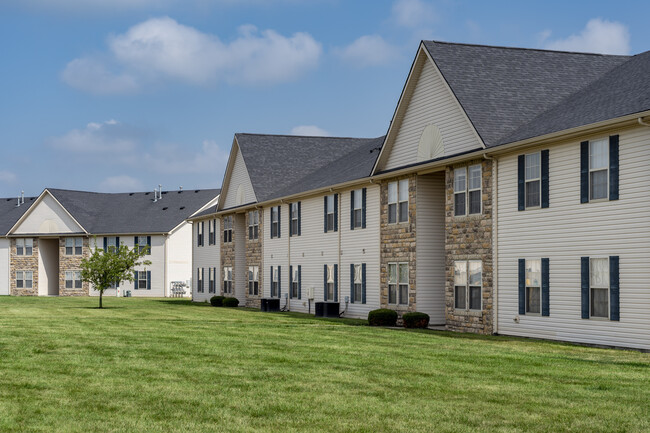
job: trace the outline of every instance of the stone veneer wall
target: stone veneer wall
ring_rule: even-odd
[[[85,237],[83,239],[82,255],[73,255],[69,256],[65,254],[65,243],[66,237],[59,237],[59,296],[85,296],[89,294],[89,284],[83,281],[81,289],[66,289],[65,284],[65,271],[77,271],[81,270],[81,262],[83,258],[88,258],[90,254],[89,238]]]
[[[33,251],[31,256],[18,256],[16,253],[16,239],[11,237],[10,244],[10,290],[12,295],[17,296],[38,296],[38,279],[39,257],[38,238],[33,238]],[[16,288],[16,271],[33,271],[33,281],[32,288]]]
[[[382,181],[380,189],[381,210],[380,215],[380,244],[381,248],[380,291],[380,307],[395,309],[401,314],[408,311],[416,311],[416,219],[416,174]],[[393,262],[409,262],[409,306],[388,305],[388,264]],[[388,183],[409,178],[409,218],[408,222],[388,224]]]
[[[219,294],[224,295],[224,291],[223,283],[225,276],[223,270],[224,267],[228,266],[233,268],[232,277],[232,281],[233,295],[237,285],[235,270],[235,243],[238,241],[236,231],[234,227],[235,225],[234,221],[236,217],[236,214],[230,214],[233,219],[232,242],[228,243],[224,243],[223,229],[224,227],[224,218],[222,217],[220,226],[221,230],[215,235],[219,236],[220,240],[221,269],[219,271],[220,281],[215,283],[221,288]],[[206,282],[207,280],[207,274],[206,276]],[[231,296],[229,293],[227,296]]]
[[[246,238],[246,262],[247,266],[259,266],[259,295],[257,296],[248,294],[248,282],[246,282],[246,307],[260,308],[263,291],[263,278],[264,274],[263,257],[263,209],[258,209],[259,215],[259,219],[258,240],[250,240],[248,237],[249,212],[246,212],[246,222],[245,226]]]
[[[492,161],[482,159],[461,164],[446,169],[446,207],[445,211],[446,251],[446,326],[448,330],[489,334],[493,333],[493,265],[492,242],[492,211],[493,207],[492,194]],[[455,311],[454,306],[454,265],[455,260],[482,260],[482,311]],[[482,164],[482,211],[480,215],[454,217],[454,169],[461,167],[477,164]]]

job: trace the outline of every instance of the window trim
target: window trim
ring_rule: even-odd
[[[589,256],[589,320],[599,320],[610,321],[611,311],[610,288],[611,290],[611,277],[606,279],[606,287],[594,287],[591,280],[592,264],[593,260],[604,260],[607,265],[607,273],[610,277],[610,260],[609,256]],[[607,314],[606,316],[593,316],[593,289],[600,290],[606,290],[606,296],[607,304],[606,308]]]
[[[398,308],[401,307],[408,307],[410,303],[410,273],[409,262],[389,262],[387,265],[387,283],[388,287],[387,300],[387,304]],[[406,266],[407,272],[406,277],[407,281],[406,286],[407,290],[406,293],[406,297],[407,303],[400,303],[400,286],[405,285],[400,282],[400,277],[399,272],[401,266]],[[396,278],[395,282],[390,282],[390,269],[391,265],[396,267],[395,274]],[[390,289],[391,285],[395,286],[395,303],[390,303]]]
[[[541,150],[525,154],[524,155],[524,209],[528,210],[529,209],[541,209],[542,199],[542,151]],[[535,154],[539,155],[539,177],[531,179],[528,179],[526,175],[526,163],[528,157]],[[535,206],[528,206],[527,184],[538,181],[539,204]]]

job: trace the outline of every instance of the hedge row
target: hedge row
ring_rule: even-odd
[[[368,317],[369,326],[396,326],[398,318],[398,314],[395,310],[387,309],[377,309],[369,312]],[[427,328],[429,324],[429,317],[427,314],[419,312],[409,312],[402,315],[403,323],[404,328]]]
[[[211,305],[215,307],[236,307],[239,305],[239,301],[237,298],[231,297],[217,296],[213,296],[210,300]]]

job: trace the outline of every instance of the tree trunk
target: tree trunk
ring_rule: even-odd
[[[99,300],[99,308],[101,309],[103,308],[102,301],[103,290],[100,291]]]

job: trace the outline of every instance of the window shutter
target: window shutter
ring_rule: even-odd
[[[581,257],[581,317],[584,319],[589,319],[590,306],[589,305],[589,293],[590,289],[589,274],[590,269],[589,268],[589,257]]]
[[[334,264],[334,301],[337,302],[338,300],[338,265],[336,264]]]
[[[327,301],[327,266],[325,263],[324,268],[324,287],[323,289],[324,301]]]
[[[525,259],[518,259],[518,300],[519,314],[524,316],[526,312],[525,303]]]
[[[138,236],[134,236],[134,247],[137,251],[138,249]]]
[[[292,293],[293,293],[292,289],[293,277],[293,267],[291,264],[289,267],[289,289],[288,287],[289,298],[292,298]]]
[[[327,196],[324,196],[324,233],[327,233]]]
[[[542,316],[550,316],[550,279],[549,258],[541,258],[541,271],[542,275],[541,288],[541,299],[542,303],[541,310]]]
[[[107,245],[108,247],[107,241],[107,237],[104,237],[103,240],[103,249],[105,253],[107,250]]]
[[[202,227],[201,232],[202,233],[201,238],[201,246],[204,246],[205,232],[204,221],[202,221],[201,224]]]
[[[270,288],[269,297],[272,297],[272,293],[273,281],[273,266],[271,266],[270,269],[270,280],[269,278],[270,284]]]
[[[292,228],[292,205],[290,202],[288,206],[289,210],[288,226],[289,228],[289,237],[293,236],[294,234]]]
[[[334,231],[338,231],[338,194],[334,194]]]
[[[298,265],[298,299],[301,299],[301,265]]]
[[[200,234],[199,224],[201,224],[197,222],[196,227],[196,231],[197,247],[200,247]]]
[[[549,208],[549,150],[541,150],[541,208]]]
[[[615,321],[620,321],[620,314],[619,305],[620,307],[619,296],[620,291],[619,288],[619,256],[609,256],[609,263],[610,267],[609,271],[610,275],[610,320]]]
[[[589,141],[583,141],[580,145],[580,202],[585,203],[589,202]],[[588,319],[588,313],[587,316]]]
[[[301,234],[301,202],[298,202],[298,231],[297,235],[300,236]]]
[[[118,237],[116,237],[116,251],[119,250],[120,244],[120,238]]]
[[[354,230],[354,204],[355,192],[353,189],[350,193],[350,199],[351,197],[350,204],[350,230]]]
[[[278,286],[278,298],[281,298],[281,280],[282,282],[281,273],[281,266],[278,266],[278,282],[277,280]]]
[[[151,290],[151,271],[146,271],[147,273],[147,290]]]
[[[282,207],[280,204],[278,207],[278,214],[277,212],[278,219],[278,223],[277,238],[280,238],[281,236],[281,211]]]
[[[609,200],[619,200],[619,135],[614,135],[609,137]]]
[[[354,264],[350,264],[350,302],[353,303],[355,302],[354,295]]]
[[[134,289],[137,289],[138,287],[138,278],[139,274],[137,270],[135,271],[134,272]]]
[[[367,193],[366,192],[366,188],[363,188],[362,191],[362,228],[366,228],[366,197]]]
[[[151,236],[147,236],[147,242],[148,250],[147,255],[150,255],[151,253]]]
[[[519,155],[518,158],[518,210],[521,211],[525,210],[525,155]]]
[[[366,264],[362,262],[362,301],[361,299],[362,304],[366,304]]]

